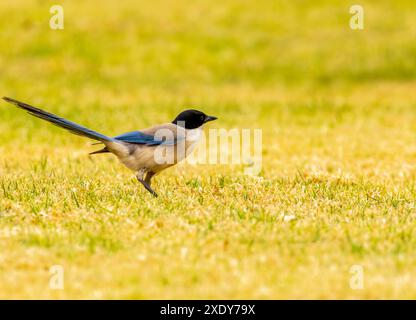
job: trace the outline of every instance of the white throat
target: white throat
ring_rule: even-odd
[[[194,129],[186,129],[186,141],[192,142],[196,142],[199,141],[202,136],[202,125],[201,127]]]

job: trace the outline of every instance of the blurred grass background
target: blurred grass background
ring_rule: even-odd
[[[162,197],[153,200],[112,156],[89,158],[90,142],[33,118],[2,102],[0,108],[0,298],[416,298],[415,218],[416,102],[416,4],[412,1],[359,1],[365,11],[365,30],[355,32],[349,28],[349,1],[247,1],[227,0],[220,3],[205,0],[189,1],[62,1],[8,0],[0,2],[0,94],[23,100],[112,136],[169,120],[186,107],[195,107],[220,118],[210,127],[263,129],[263,171],[259,177],[244,176],[241,166],[179,166],[156,177],[155,188]],[[65,268],[65,290],[49,289],[49,267],[56,264]],[[56,3],[64,6],[65,30],[49,29],[50,7]],[[351,265],[364,266],[364,290],[354,290],[349,287]]]

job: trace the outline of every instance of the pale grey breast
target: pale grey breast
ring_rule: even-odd
[[[128,144],[129,152],[119,157],[120,160],[125,166],[134,171],[138,171],[144,168],[149,172],[157,173],[176,164],[186,158],[195,148],[202,136],[202,128],[192,129],[185,129],[174,124],[170,123],[160,125],[139,131],[151,135],[166,142],[161,145],[149,146],[150,145]]]

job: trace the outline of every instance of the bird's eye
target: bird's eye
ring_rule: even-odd
[[[203,116],[201,116],[200,119],[203,120],[206,118]]]

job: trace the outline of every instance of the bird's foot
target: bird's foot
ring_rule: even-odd
[[[146,190],[150,192],[154,197],[158,197],[158,195],[144,180],[139,178],[138,176],[137,179],[137,180],[144,186]]]

